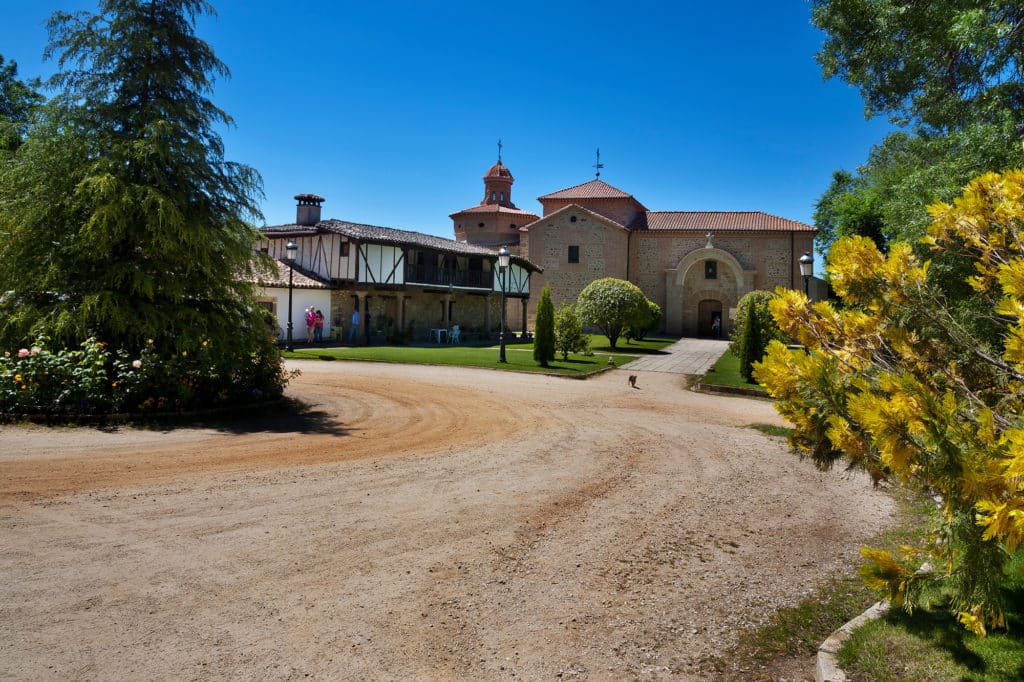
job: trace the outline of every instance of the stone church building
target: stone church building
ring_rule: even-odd
[[[532,295],[527,310],[531,329],[540,290],[548,285],[556,308],[563,302],[573,303],[584,287],[597,278],[612,277],[631,281],[664,310],[664,332],[687,336],[711,336],[717,328],[724,335],[730,331],[737,301],[754,289],[803,288],[798,259],[812,250],[816,229],[811,225],[757,211],[651,211],[632,195],[601,180],[599,170],[594,180],[538,197],[543,209],[541,216],[516,207],[512,200],[513,175],[500,159],[484,175],[484,197],[480,204],[451,214],[456,241],[494,249],[504,246],[539,269],[531,278]]]

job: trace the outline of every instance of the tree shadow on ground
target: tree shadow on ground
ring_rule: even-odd
[[[206,423],[194,425],[227,433],[242,435],[256,433],[291,433],[329,435],[340,437],[348,435],[350,431],[337,415],[308,405],[298,400],[288,398],[282,401],[280,405],[264,410],[210,420]]]
[[[271,404],[256,406],[245,406],[226,411],[220,410],[206,414],[197,413],[164,416],[118,424],[96,425],[97,430],[115,432],[125,426],[165,432],[190,429],[209,429],[224,433],[240,435],[259,433],[290,433],[347,436],[351,431],[336,415],[323,410],[314,408],[296,399],[286,398]]]
[[[979,640],[958,623],[950,608],[949,599],[943,599],[916,611],[911,616],[899,609],[891,609],[887,615],[886,620],[903,628],[909,634],[947,653],[953,661],[972,672],[972,676],[964,679],[975,679],[974,674],[982,678],[996,680],[1024,680],[1024,662],[1016,663],[1020,658],[1019,653],[1024,645],[1024,633],[1022,629],[1024,617],[1024,586],[1009,584],[1002,587],[1007,623],[1007,629],[994,628],[982,642],[987,653],[983,656],[971,650],[969,645],[978,646]],[[1011,670],[1005,666],[1008,659],[1013,661]],[[990,662],[994,664],[995,669],[991,669]]]

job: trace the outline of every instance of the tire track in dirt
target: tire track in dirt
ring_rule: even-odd
[[[315,366],[294,380],[287,394],[307,406],[303,413],[244,418],[221,428],[179,428],[168,438],[129,426],[111,432],[93,428],[54,429],[32,426],[3,426],[0,431],[5,446],[0,457],[0,503],[66,494],[84,490],[135,485],[206,476],[210,474],[283,468],[374,457],[397,457],[451,450],[487,440],[497,428],[508,434],[515,433],[517,422],[499,397],[481,396],[479,391],[411,378],[382,378],[365,369],[342,374],[317,372]],[[78,447],[70,451],[62,443],[70,440]],[[143,436],[141,445],[133,436]]]

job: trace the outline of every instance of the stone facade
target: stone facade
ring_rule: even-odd
[[[603,277],[627,278],[627,262],[629,231],[609,219],[581,207],[570,205],[531,224],[526,249],[520,255],[541,267],[543,271],[533,275],[531,286],[537,292],[547,285],[550,289],[553,302],[556,308],[563,302],[574,303],[580,291],[590,282]],[[577,262],[569,262],[571,246],[576,248]],[[536,306],[535,301],[528,314],[532,316]]]
[[[737,302],[744,294],[756,289],[803,288],[798,261],[802,253],[813,252],[814,227],[761,212],[652,212],[631,195],[598,179],[542,196],[543,216],[519,228],[519,240],[507,245],[516,254],[543,268],[533,276],[532,290],[537,293],[548,285],[555,305],[574,303],[583,287],[598,278],[614,277],[631,281],[664,310],[664,332],[688,336],[725,336],[730,332]],[[456,238],[484,246],[492,233],[478,239],[456,221]],[[532,326],[538,295],[528,302],[526,326]],[[467,212],[452,214],[453,220],[465,219]]]

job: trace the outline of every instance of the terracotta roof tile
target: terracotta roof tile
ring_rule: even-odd
[[[506,207],[495,204],[483,204],[469,208],[450,214],[450,217],[467,213],[498,213],[527,216],[537,220],[539,216],[527,210]]]
[[[288,265],[283,261],[275,259],[271,262],[269,271],[259,276],[255,280],[259,285],[270,287],[288,287]],[[330,283],[312,273],[307,272],[295,265],[292,281],[293,288],[304,289],[325,289],[330,288]]]
[[[647,211],[647,228],[653,230],[743,231],[762,232],[792,231],[807,232],[815,232],[816,228],[801,222],[780,217],[758,211]]]
[[[539,197],[540,201],[551,199],[588,199],[611,198],[630,198],[636,200],[631,195],[610,185],[598,179],[597,179]]]
[[[502,178],[507,178],[510,182],[514,181],[510,170],[499,161],[490,168],[485,175],[484,179],[497,177]]]

